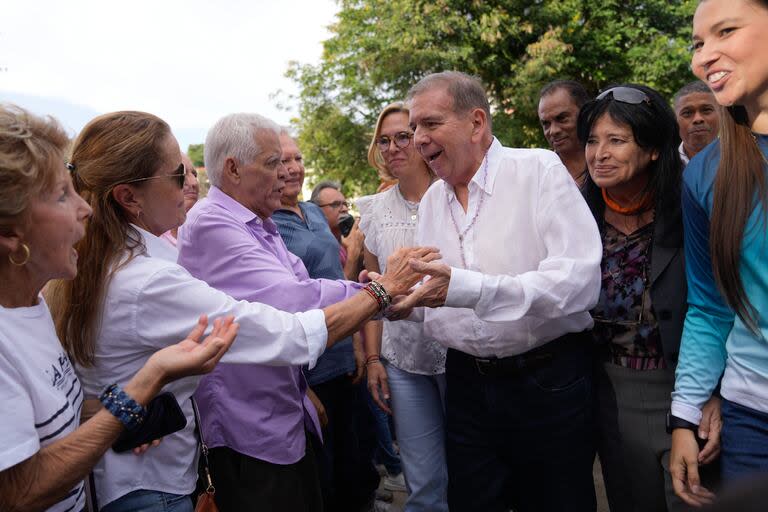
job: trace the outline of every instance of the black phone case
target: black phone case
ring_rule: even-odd
[[[163,392],[150,401],[147,407],[147,414],[143,422],[137,429],[130,431],[124,431],[112,446],[113,450],[118,453],[126,452],[134,448],[171,434],[182,429],[187,425],[187,421],[174,395],[169,392]]]

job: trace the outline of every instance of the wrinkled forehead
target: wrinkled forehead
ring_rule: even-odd
[[[711,93],[696,91],[681,97],[676,104],[676,111],[678,112],[685,108],[695,107],[696,108],[700,108],[706,106],[710,106],[714,108],[716,105],[716,100],[713,93]]]
[[[445,117],[454,114],[454,101],[448,90],[447,85],[436,84],[431,87],[420,92],[412,97],[409,102],[410,113],[409,114],[409,123],[417,122],[426,117]]]
[[[344,201],[345,197],[342,192],[338,190],[331,187],[328,187],[321,190],[319,194],[319,198],[322,203],[329,203],[337,201]]]
[[[579,107],[569,92],[565,88],[560,88],[546,94],[540,98],[539,102],[538,111],[540,117],[549,116],[556,116],[563,112],[579,111]]]

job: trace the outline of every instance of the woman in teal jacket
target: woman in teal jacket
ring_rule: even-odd
[[[685,170],[682,196],[689,307],[685,323],[669,421],[674,432],[670,467],[676,492],[688,503],[698,505],[711,501],[712,495],[700,485],[697,465],[698,447],[695,437],[703,405],[723,376],[721,384],[723,428],[721,436],[723,480],[727,482],[758,472],[768,472],[768,181],[768,64],[764,50],[768,45],[768,0],[702,0],[694,16],[692,68],[695,74],[709,85],[718,102],[728,110],[722,117],[721,137],[696,156]]]

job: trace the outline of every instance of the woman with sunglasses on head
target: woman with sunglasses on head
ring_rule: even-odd
[[[599,301],[592,313],[594,321],[593,333],[596,343],[596,415],[598,427],[598,448],[611,511],[679,510],[686,507],[673,493],[663,465],[671,443],[665,428],[686,307],[686,289],[679,190],[682,166],[677,149],[680,141],[674,113],[657,92],[645,86],[623,85],[608,89],[582,108],[578,122],[579,137],[586,145],[585,152],[589,176],[583,192],[600,228],[603,244],[602,283]],[[708,446],[702,453],[702,462],[709,463],[718,453],[718,434],[713,430]],[[718,419],[717,403],[713,401],[713,416]]]
[[[366,333],[366,348],[369,389],[379,407],[393,415],[404,474],[410,495],[405,506],[405,511],[447,511],[447,478],[444,439],[445,348],[433,340],[425,339],[422,323],[406,322],[383,322],[377,322]],[[409,111],[401,101],[389,105],[380,113],[368,153],[368,160],[384,181],[398,180],[393,187],[376,195],[360,198],[356,204],[361,214],[360,227],[365,236],[364,259],[367,270],[377,272],[385,271],[387,257],[399,247],[413,245],[419,212],[419,201],[436,178],[416,149],[409,125]],[[389,405],[391,392],[391,412]]]
[[[74,191],[63,157],[70,140],[58,123],[51,119],[43,119],[16,107],[0,106],[0,274],[0,380],[0,398],[6,415],[0,423],[0,510],[84,510],[85,504],[84,477],[126,428],[139,429],[146,416],[146,406],[165,384],[185,376],[210,372],[234,339],[238,327],[230,319],[217,325],[213,334],[201,344],[197,343],[205,327],[203,318],[186,339],[154,353],[150,352],[134,374],[117,386],[105,386],[101,397],[102,407],[87,421],[80,424],[80,412],[83,406],[83,391],[69,358],[58,338],[47,306],[39,291],[52,279],[72,279],[77,273],[77,253],[73,247],[83,235],[85,221],[91,214],[91,208]]]
[[[751,473],[768,472],[768,247],[768,62],[764,55],[768,44],[768,0],[706,0],[700,2],[693,20],[693,73],[709,85],[717,101],[726,110],[721,117],[721,138],[697,154],[686,169],[683,181],[683,211],[689,302],[672,404],[673,448],[670,464],[676,492],[689,503],[698,505],[709,500],[712,496],[701,484],[697,462],[701,459],[695,437],[700,422],[701,407],[720,380],[720,393],[723,398],[722,475],[724,483],[746,477]]]
[[[387,293],[405,293],[417,278],[407,264],[407,256],[422,256],[430,251],[403,251],[389,276],[384,276],[369,294],[365,289],[349,299],[324,309],[291,315],[262,304],[238,301],[196,279],[176,263],[177,251],[159,236],[183,223],[186,215],[183,190],[185,175],[178,144],[164,120],[142,112],[117,112],[98,117],[86,125],[73,144],[71,160],[75,187],[94,211],[85,228],[85,236],[76,246],[80,256],[77,279],[69,282],[55,282],[49,291],[51,307],[61,341],[76,364],[87,397],[96,395],[107,383],[128,381],[154,351],[169,344],[194,325],[200,309],[214,315],[234,315],[240,325],[240,342],[226,355],[225,362],[282,365],[313,364],[324,349],[357,329],[361,323],[385,307]],[[196,486],[198,446],[191,397],[200,379],[179,380],[165,388],[175,396],[187,421],[185,428],[164,438],[162,443],[140,457],[108,451],[94,469],[96,493],[101,511],[190,511],[193,506],[189,496]]]

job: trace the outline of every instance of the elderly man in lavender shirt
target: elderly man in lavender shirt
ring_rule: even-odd
[[[362,285],[340,280],[310,279],[302,261],[288,251],[270,217],[280,206],[286,172],[282,163],[278,125],[256,114],[232,114],[221,119],[210,129],[205,142],[205,163],[212,186],[207,197],[192,208],[179,235],[179,261],[192,275],[237,298],[265,303],[286,311],[297,312],[330,305],[355,294]],[[217,491],[216,501],[222,511],[258,509],[288,511],[322,510],[322,503],[315,459],[307,439],[307,430],[319,433],[316,411],[306,396],[307,386],[300,367],[274,367],[255,365],[221,365],[202,381],[195,396],[201,413],[203,433],[209,447],[211,471]]]

